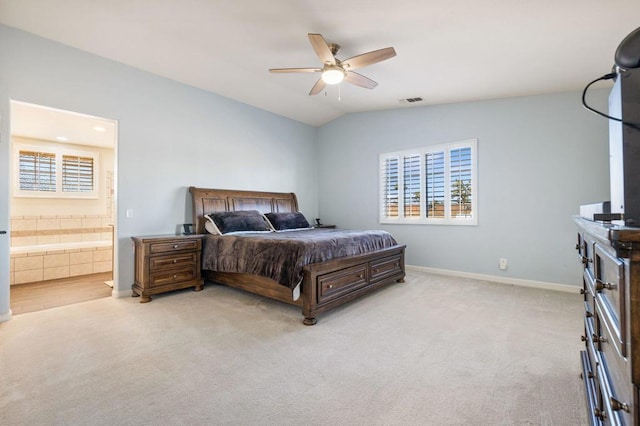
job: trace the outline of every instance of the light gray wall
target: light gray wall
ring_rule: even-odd
[[[119,120],[117,197],[118,203],[119,290],[127,290],[133,280],[133,258],[129,236],[174,232],[176,225],[190,220],[191,209],[187,191],[189,185],[212,187],[297,192],[302,210],[311,219],[319,214],[325,223],[335,223],[342,227],[388,229],[407,247],[407,264],[576,285],[580,274],[574,253],[575,229],[569,217],[583,204],[609,199],[608,173],[607,122],[580,108],[579,93],[575,93],[352,114],[317,129],[251,107],[0,25],[0,175],[0,231],[9,227],[9,99],[14,99]],[[478,137],[479,191],[479,223],[478,227],[378,225],[378,153]],[[0,235],[0,320],[9,313],[9,237]],[[593,92],[596,103],[606,108],[606,90]],[[510,260],[507,272],[497,270],[499,257]],[[126,209],[134,210],[134,218],[125,218]]]
[[[319,195],[320,215],[324,222],[348,228],[379,228],[392,232],[400,242],[407,245],[406,263],[412,265],[554,283],[580,285],[580,271],[575,252],[576,230],[570,216],[578,213],[580,205],[609,199],[607,121],[581,108],[580,93],[560,94],[353,114],[341,118],[321,127],[319,134]],[[478,226],[382,225],[378,224],[378,154],[386,152],[462,140],[478,138]],[[591,104],[607,110],[607,90],[601,89],[589,94]],[[498,267],[499,258],[508,258],[508,269],[502,272]]]
[[[133,282],[133,257],[130,236],[174,233],[178,224],[192,221],[187,186],[295,192],[298,196],[301,209],[311,217],[317,215],[316,128],[138,70],[4,26],[0,26],[0,187],[0,231],[9,227],[9,104],[11,99],[118,120],[117,173],[119,272],[119,292],[128,289]],[[0,236],[0,319],[9,312],[9,261],[7,236]],[[133,209],[134,218],[125,218],[126,209]]]

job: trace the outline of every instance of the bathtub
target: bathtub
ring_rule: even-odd
[[[10,247],[10,254],[29,253],[59,251],[83,249],[112,247],[112,241],[108,240],[99,240],[97,241],[88,241],[76,242],[58,243],[34,245]]]
[[[113,252],[111,240],[98,240],[92,241],[57,243],[10,247],[10,285],[35,282],[108,272],[113,271]]]

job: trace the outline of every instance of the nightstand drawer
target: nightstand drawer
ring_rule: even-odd
[[[151,243],[149,251],[151,255],[152,254],[167,253],[178,251],[187,250],[199,250],[200,240],[175,240],[173,241],[168,241],[155,243]]]
[[[149,266],[151,270],[159,270],[172,269],[178,267],[185,267],[187,266],[192,268],[196,267],[198,255],[192,252],[192,253],[177,254],[162,256],[155,256],[150,258]]]
[[[193,280],[197,278],[197,271],[192,268],[182,268],[160,272],[151,272],[149,282],[150,287],[155,287],[168,285],[185,281]]]

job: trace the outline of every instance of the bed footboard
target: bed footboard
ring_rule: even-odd
[[[308,265],[304,269],[304,276],[302,292],[303,297],[302,310],[305,325],[314,325],[317,321],[316,316],[320,313],[327,311],[371,292],[383,286],[396,282],[404,282],[405,273],[404,256],[405,246],[397,246],[372,253]]]

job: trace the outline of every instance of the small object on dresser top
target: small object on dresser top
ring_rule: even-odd
[[[606,201],[602,202],[584,205],[580,205],[580,216],[586,219],[591,220],[599,220],[594,218],[594,214],[607,214],[611,213],[611,205],[610,201]]]

